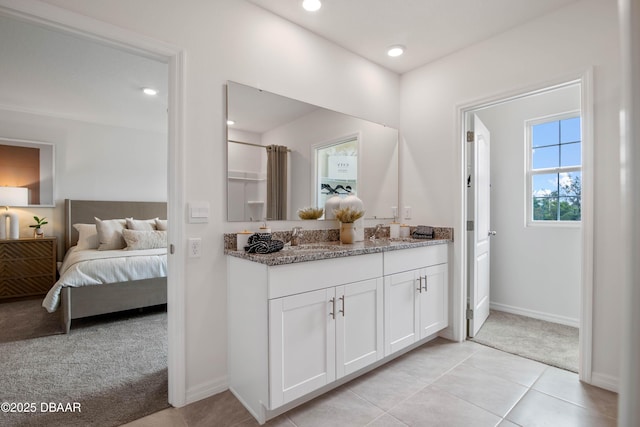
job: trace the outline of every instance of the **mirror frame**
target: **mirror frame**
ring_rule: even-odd
[[[12,138],[0,137],[0,145],[26,147],[33,148],[37,148],[46,152],[48,157],[50,157],[50,162],[47,162],[47,167],[43,169],[43,163],[41,160],[40,171],[40,199],[45,201],[38,204],[29,204],[20,207],[29,207],[33,208],[44,207],[55,207],[55,144],[46,142],[20,139],[16,138]]]

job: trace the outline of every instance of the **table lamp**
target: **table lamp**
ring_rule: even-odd
[[[7,218],[9,221],[9,239],[19,239],[19,219],[17,213],[9,211],[9,206],[24,206],[28,205],[28,189],[20,187],[0,187],[0,207],[5,206],[5,212],[0,212],[0,239],[7,239]]]

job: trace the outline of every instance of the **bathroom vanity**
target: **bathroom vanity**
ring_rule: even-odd
[[[260,423],[372,369],[437,336],[438,332],[448,326],[449,267],[448,260],[451,238],[395,241],[387,239],[344,245],[334,242],[313,243],[294,247],[287,246],[280,252],[265,255],[247,254],[241,251],[228,250],[228,379],[230,389]]]

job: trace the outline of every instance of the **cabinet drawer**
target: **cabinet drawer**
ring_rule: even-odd
[[[424,247],[386,252],[384,254],[384,275],[388,275],[411,270],[418,268],[445,263],[448,261],[448,256],[449,244],[436,245]]]
[[[49,275],[50,278],[56,273],[51,258],[36,258],[34,259],[28,259],[6,260],[0,261],[0,278],[14,278],[26,276]]]
[[[0,245],[0,260],[23,258],[30,258],[51,257],[53,250],[54,240],[49,240],[37,241],[10,241]]]
[[[41,295],[47,293],[53,284],[51,275],[46,276],[28,277],[9,279],[0,278],[0,298],[19,297],[35,295]]]
[[[269,279],[268,299],[272,299],[325,288],[374,278],[382,276],[382,253],[370,254],[298,263],[269,267],[268,271]]]

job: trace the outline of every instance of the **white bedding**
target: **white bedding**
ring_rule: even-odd
[[[50,313],[55,311],[59,304],[61,287],[76,287],[139,280],[167,276],[167,248],[140,250],[117,250],[99,251],[94,249],[86,250],[77,250],[76,246],[69,250],[59,270],[60,278],[50,290],[41,305]]]

